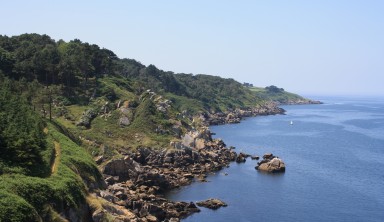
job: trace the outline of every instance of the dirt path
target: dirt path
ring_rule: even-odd
[[[58,163],[59,163],[61,155],[61,148],[60,143],[59,143],[56,141],[54,141],[55,154],[55,158],[51,167],[51,172],[52,174],[57,172]]]

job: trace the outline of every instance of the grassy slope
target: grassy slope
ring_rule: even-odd
[[[266,88],[256,87],[250,87],[249,89],[262,99],[263,99],[280,103],[280,104],[284,104],[289,102],[304,101],[309,101],[309,100],[303,97],[296,94],[284,91],[282,92],[270,92],[265,89]]]
[[[93,160],[87,152],[63,134],[52,124],[48,124],[48,130],[47,141],[49,146],[48,150],[53,151],[55,142],[60,144],[61,152],[59,161],[54,161],[55,155],[50,158],[57,164],[55,173],[45,178],[39,177],[35,177],[19,174],[4,174],[0,176],[0,221],[51,221],[60,216],[55,212],[62,212],[69,208],[78,209],[86,200],[87,191],[91,187],[95,188],[100,185],[99,183],[101,176]]]

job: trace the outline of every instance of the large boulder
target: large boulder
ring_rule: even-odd
[[[255,167],[256,170],[258,170],[270,173],[285,172],[285,163],[279,158],[270,153],[263,155],[263,160],[259,162],[258,161],[258,166]]]
[[[212,140],[211,133],[209,129],[210,128],[203,128],[203,129],[191,131],[187,133],[182,137],[182,141],[181,141],[183,146],[186,147],[201,149],[205,147],[207,142],[213,141]]]
[[[161,191],[166,191],[170,186],[170,184],[165,175],[160,173],[156,170],[148,170],[150,171],[145,171],[141,172],[139,176],[137,177],[136,184],[138,185],[153,186],[157,186],[159,187]]]
[[[139,163],[127,156],[121,159],[116,159],[109,162],[103,167],[102,172],[104,174],[114,176],[118,176],[118,181],[124,181],[130,179],[131,179],[135,180],[142,171],[143,171]]]

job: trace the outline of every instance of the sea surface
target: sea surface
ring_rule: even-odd
[[[333,221],[380,222],[384,221],[384,98],[364,98],[318,97],[325,104],[319,105],[302,105],[282,106],[287,111],[285,115],[255,117],[246,119],[239,124],[224,125],[211,127],[211,131],[217,133],[215,137],[223,139],[227,146],[235,146],[237,151],[261,156],[269,151],[283,159],[286,165],[286,172],[282,174],[265,174],[255,170],[257,161],[249,159],[243,164],[232,163],[230,167],[209,176],[206,183],[195,182],[191,185],[175,190],[168,194],[169,199],[184,201],[198,201],[210,198],[219,198],[227,203],[228,207],[213,210],[202,208],[202,212],[194,214],[183,220],[184,222],[199,221],[245,221]]]

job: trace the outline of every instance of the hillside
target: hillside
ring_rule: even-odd
[[[253,92],[260,98],[264,100],[267,100],[272,101],[280,105],[289,105],[308,104],[317,104],[321,103],[320,101],[316,101],[308,99],[296,94],[285,91],[283,88],[279,88],[275,86],[272,86],[274,85],[263,88],[259,87],[249,87],[249,89]]]
[[[56,41],[46,35],[26,34],[10,37],[0,35],[0,221],[86,221],[122,221],[127,220],[148,221],[154,217],[158,220],[179,219],[197,211],[197,207],[188,203],[167,201],[161,195],[164,191],[188,184],[195,178],[203,180],[207,173],[223,168],[236,158],[237,153],[225,147],[223,141],[213,140],[207,125],[239,122],[243,117],[284,113],[271,101],[276,101],[278,97],[256,89],[250,90],[234,80],[207,75],[176,74],[158,69],[153,65],[146,66],[132,59],[120,59],[111,51],[76,39],[70,42]]]

